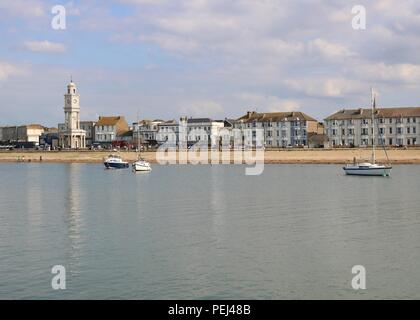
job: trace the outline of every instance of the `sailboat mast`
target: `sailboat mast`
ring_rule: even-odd
[[[137,157],[139,160],[140,144],[140,128],[139,117],[139,113],[137,110]]]
[[[375,98],[373,88],[371,88],[371,101],[372,125],[372,163],[375,164],[376,160],[375,141],[375,118],[374,114],[375,110]]]

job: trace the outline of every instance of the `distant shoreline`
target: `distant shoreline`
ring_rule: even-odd
[[[370,159],[371,152],[369,148],[354,148],[350,149],[295,149],[273,150],[266,150],[264,154],[264,163],[269,164],[343,164],[352,162],[354,157],[359,160],[365,159],[366,160]],[[137,156],[136,152],[128,151],[115,152],[111,151],[92,151],[88,150],[72,151],[42,151],[20,150],[14,150],[12,151],[0,151],[0,162],[18,162],[18,159],[25,160],[22,162],[63,163],[102,163],[107,156],[112,153],[118,153],[125,161],[132,161],[136,160]],[[395,149],[387,150],[391,163],[396,164],[420,164],[420,148],[414,148],[412,149]],[[150,162],[156,164],[156,152],[142,152],[141,156]],[[377,162],[386,162],[386,158],[383,150],[377,150]],[[233,163],[233,153],[231,153],[231,163]]]

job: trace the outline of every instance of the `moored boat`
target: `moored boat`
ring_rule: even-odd
[[[140,156],[141,143],[140,145],[140,128],[138,116],[137,117],[137,140],[137,156],[138,160],[132,164],[132,167],[133,171],[140,172],[145,172],[153,170],[151,168],[151,167],[150,163],[144,159],[143,160]]]
[[[149,162],[143,159],[140,159],[138,160],[132,164],[132,167],[134,171],[150,171],[152,170]]]
[[[348,165],[343,168],[344,170],[347,175],[354,175],[375,176],[390,176],[390,175],[392,168],[391,166],[382,165],[365,162],[365,163],[356,164],[350,165]]]
[[[107,169],[120,169],[129,168],[129,163],[124,161],[123,161],[121,157],[117,155],[110,155],[109,157],[104,160],[104,164]]]
[[[373,176],[390,176],[392,167],[389,163],[389,159],[383,142],[382,145],[383,149],[388,160],[388,164],[386,165],[377,164],[376,161],[375,136],[375,124],[376,102],[376,98],[372,88],[371,93],[371,101],[372,115],[371,119],[372,123],[372,162],[368,162],[356,163],[356,158],[354,158],[353,163],[346,165],[343,169],[347,175]],[[379,139],[382,141],[384,139]]]

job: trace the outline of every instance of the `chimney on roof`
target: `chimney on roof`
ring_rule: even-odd
[[[363,113],[363,109],[361,108],[359,108],[359,114],[362,115]]]

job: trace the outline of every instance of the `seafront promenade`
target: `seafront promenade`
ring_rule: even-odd
[[[353,148],[351,149],[295,149],[273,150],[266,150],[264,154],[264,163],[269,164],[342,164],[351,162],[355,156],[358,160],[364,159],[369,160],[372,152],[369,148]],[[25,162],[71,163],[101,163],[110,153],[118,153],[124,160],[133,161],[137,159],[137,152],[129,151],[123,151],[117,152],[109,151],[92,151],[88,150],[84,151],[42,151],[15,150],[11,151],[0,151],[0,162],[18,162],[18,160]],[[411,149],[393,149],[387,150],[391,163],[396,164],[420,164],[420,148]],[[141,157],[152,163],[157,163],[156,152],[142,152]],[[377,162],[386,162],[386,157],[383,151],[377,150]],[[232,152],[230,157],[232,164],[234,157]]]

